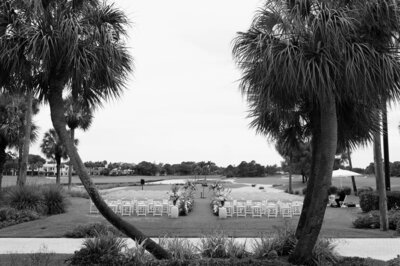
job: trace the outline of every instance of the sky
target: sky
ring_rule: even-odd
[[[105,103],[103,108],[97,110],[91,128],[85,132],[77,131],[76,136],[80,141],[78,149],[83,161],[98,161],[138,163],[142,161],[161,163],[179,163],[183,161],[214,161],[218,166],[237,165],[242,161],[254,160],[263,165],[281,164],[282,159],[275,150],[273,142],[249,128],[248,107],[239,90],[240,73],[232,59],[232,41],[238,31],[247,31],[255,12],[262,5],[263,1],[257,0],[204,0],[200,1],[188,0],[115,0],[115,6],[124,10],[130,21],[127,44],[134,59],[134,70],[121,97]],[[400,107],[392,107],[388,117],[391,161],[400,161]],[[34,119],[40,128],[40,140],[31,147],[31,154],[41,154],[39,145],[45,131],[52,127],[50,119],[49,106],[45,105]],[[372,146],[358,149],[352,153],[353,167],[365,167],[373,161]]]

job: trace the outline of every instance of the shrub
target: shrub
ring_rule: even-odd
[[[240,244],[233,239],[234,238],[230,238],[227,242],[226,247],[226,252],[228,257],[231,258],[236,258],[240,259],[244,258],[249,257],[250,253],[246,250],[246,241],[242,244]]]
[[[91,223],[89,224],[79,225],[75,227],[72,231],[67,232],[63,235],[66,237],[73,238],[86,238],[95,237],[101,235],[106,235],[111,234],[117,236],[124,236],[121,232],[112,226],[104,224],[105,223]]]
[[[297,190],[295,191],[294,192],[295,195],[299,195],[300,193],[301,192]]]
[[[306,195],[307,189],[307,187],[304,187],[302,190],[302,194],[305,195]]]
[[[52,185],[47,185],[42,187],[43,200],[45,205],[46,205],[47,214],[50,215],[58,214],[67,212],[66,211],[66,205],[67,207],[66,197],[62,186],[55,184],[50,184]]]
[[[339,189],[335,186],[330,186],[328,190],[328,195],[330,195],[337,194],[338,190]]]
[[[372,192],[373,190],[373,188],[371,187],[365,186],[363,187],[362,187],[358,189],[357,190],[357,194],[359,195],[365,192]]]
[[[276,251],[279,256],[284,256],[289,255],[290,251],[293,249],[297,242],[297,240],[295,236],[295,232],[287,225],[283,226],[285,227],[279,228],[275,228],[276,232],[271,235],[262,235],[259,241],[255,241],[253,247],[254,256],[257,258],[267,257],[271,251]]]
[[[107,235],[100,235],[94,238],[89,238],[84,241],[83,246],[80,250],[75,252],[73,256],[66,261],[72,265],[111,265],[126,265],[128,259],[123,251],[127,247],[124,239],[115,237],[114,235],[109,234]]]
[[[197,253],[197,248],[192,242],[187,239],[181,238],[174,238],[170,239],[164,238],[159,241],[160,245],[170,252],[170,255],[171,253],[173,259],[186,260],[190,260],[195,259],[201,257]]]
[[[7,191],[6,200],[9,206],[18,210],[32,210],[38,213],[43,214],[47,214],[46,206],[44,203],[43,198],[40,187],[35,185],[27,185],[23,186],[16,186],[12,188]]]
[[[204,257],[211,258],[226,258],[227,256],[226,247],[228,240],[228,238],[222,233],[224,232],[214,232],[216,233],[212,234],[202,237],[201,240],[200,245],[201,253]]]
[[[7,207],[0,209],[0,228],[2,228],[13,225],[38,219],[40,218],[39,213],[38,215],[35,211],[29,210],[18,210],[13,208]]]
[[[359,215],[353,223],[353,225],[357,228],[379,228],[380,226],[380,214],[378,210],[375,210],[368,213]],[[397,224],[400,220],[400,211],[394,210],[390,210],[389,212],[388,210],[389,229],[396,230],[397,226]]]
[[[340,258],[338,254],[334,251],[335,246],[333,245],[332,244],[330,240],[326,239],[319,239],[316,244],[313,250],[313,264],[317,266],[318,265],[330,265],[338,263],[338,262]]]
[[[400,265],[400,257],[398,254],[397,258],[394,258],[388,261],[387,262],[387,266],[396,266]]]
[[[365,191],[363,193],[359,194],[360,202],[360,206],[363,211],[364,212],[368,212],[372,210],[378,210],[379,208],[379,195],[377,192]],[[387,197],[387,202],[388,208],[389,210],[394,209],[399,209],[400,207],[400,191],[388,191],[387,193],[386,191]]]

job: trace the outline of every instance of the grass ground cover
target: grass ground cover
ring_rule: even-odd
[[[209,198],[203,199],[199,198],[199,191],[197,191],[197,196],[195,200],[194,210],[187,216],[180,217],[177,219],[170,219],[166,216],[160,217],[139,217],[135,216],[123,218],[133,223],[144,232],[151,237],[169,236],[192,237],[200,237],[216,230],[223,230],[228,236],[239,237],[258,237],[261,233],[272,232],[276,226],[280,226],[284,222],[282,218],[273,219],[259,218],[230,218],[225,220],[221,220],[212,215],[209,206],[210,202]],[[39,220],[24,223],[4,228],[0,230],[0,237],[62,237],[67,231],[71,231],[76,226],[96,222],[106,222],[102,216],[88,213],[89,205],[88,199],[74,197],[69,199],[71,203],[66,213],[43,218]],[[326,213],[321,235],[327,237],[359,237],[363,238],[386,237],[393,237],[393,231],[386,232],[382,232],[378,230],[364,229],[357,229],[351,224],[361,210],[357,208],[328,208]],[[289,220],[293,229],[297,225],[298,217],[295,217]]]
[[[56,266],[67,265],[64,261],[73,255],[71,254],[59,254],[45,253],[23,254],[14,254],[0,254],[0,259],[1,265],[14,266],[24,266],[28,265],[33,266]]]

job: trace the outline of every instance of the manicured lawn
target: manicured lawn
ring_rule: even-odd
[[[211,233],[216,230],[222,230],[225,234],[235,237],[258,237],[260,234],[274,231],[275,226],[282,226],[286,221],[290,226],[295,227],[298,221],[298,217],[290,219],[276,218],[229,218],[225,220],[221,220],[217,217],[212,215],[209,204],[211,199],[203,199],[199,198],[200,192],[198,189],[193,212],[186,216],[175,219],[171,219],[165,216],[163,217],[125,217],[123,218],[132,223],[149,236],[153,237],[166,236],[197,237]],[[106,222],[102,216],[88,213],[89,207],[89,200],[81,198],[69,198],[70,204],[67,213],[48,217],[38,220],[24,223],[4,228],[0,230],[0,237],[62,237],[66,232],[71,230],[78,225],[94,222]],[[354,237],[358,238],[393,237],[394,231],[384,232],[377,230],[369,230],[353,228],[352,223],[360,209],[356,208],[327,208],[321,235],[328,237]]]

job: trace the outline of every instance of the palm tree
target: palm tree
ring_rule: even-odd
[[[71,134],[71,139],[75,139],[75,128],[79,128],[85,131],[90,127],[93,119],[93,111],[88,104],[87,104],[80,98],[74,98],[72,95],[65,100],[65,112],[66,122],[70,130]],[[72,164],[70,164],[68,171],[68,189],[71,190],[72,174]]]
[[[21,133],[22,124],[21,117],[24,117],[24,109],[26,109],[26,104],[19,95],[14,95],[6,93],[0,94],[0,189],[1,187],[1,182],[4,163],[6,162],[7,157],[6,148],[15,148],[19,149]],[[32,123],[30,133],[30,142],[36,142],[38,135],[37,136],[38,127],[33,123]]]
[[[56,184],[60,184],[60,177],[61,159],[67,159],[68,157],[65,146],[54,129],[50,129],[50,130],[46,132],[43,138],[42,142],[40,146],[42,152],[46,157],[46,158],[54,160],[56,163]]]
[[[23,112],[21,116],[20,138],[19,146],[18,148],[19,152],[18,165],[18,171],[17,184],[22,186],[26,183],[29,152],[29,148],[31,143],[31,138],[32,130],[37,130],[36,125],[32,121],[32,117],[39,112],[39,103],[37,99],[35,99],[32,93],[28,91],[26,95],[18,96],[24,101],[24,105]]]
[[[18,139],[19,117],[19,109],[15,106],[13,106],[12,99],[10,95],[5,94],[1,94],[0,97],[0,189],[1,189],[3,173],[3,168],[8,156],[7,155],[6,148],[15,147],[18,145]],[[10,106],[10,102],[12,103]]]
[[[312,252],[320,231],[328,199],[328,189],[331,183],[332,169],[338,142],[338,118],[343,104],[355,104],[372,108],[380,106],[377,100],[383,96],[398,97],[399,89],[400,65],[394,53],[387,53],[366,44],[365,33],[359,23],[372,11],[365,8],[368,4],[375,5],[374,1],[338,1],[280,1],[270,0],[257,14],[249,30],[238,34],[234,45],[233,52],[239,66],[242,70],[241,88],[250,105],[252,116],[259,117],[268,106],[274,106],[283,113],[301,110],[305,105],[308,116],[302,123],[308,123],[312,138],[312,164],[307,193],[297,232],[298,242],[290,258],[293,263],[306,263],[311,260]],[[391,9],[386,15],[373,17],[388,21],[394,19],[387,16],[399,16],[392,3],[384,3]],[[384,5],[376,4],[379,12]],[[277,131],[273,131],[272,138]]]
[[[133,239],[144,244],[147,250],[157,258],[169,258],[170,254],[131,224],[122,219],[109,208],[98,192],[88,173],[66,128],[63,92],[70,88],[73,95],[79,95],[93,107],[103,101],[120,95],[131,68],[132,60],[124,44],[125,26],[129,23],[124,13],[111,5],[95,0],[88,1],[78,0],[71,1],[59,0],[40,0],[24,1],[10,0],[0,8],[3,13],[0,17],[6,18],[6,30],[0,30],[3,34],[0,38],[0,64],[5,66],[5,71],[13,75],[21,76],[25,73],[20,63],[22,54],[37,75],[35,88],[39,98],[48,101],[50,107],[52,123],[59,137],[65,145],[69,157],[91,199],[103,216],[118,229]],[[0,82],[4,82],[1,76]]]

